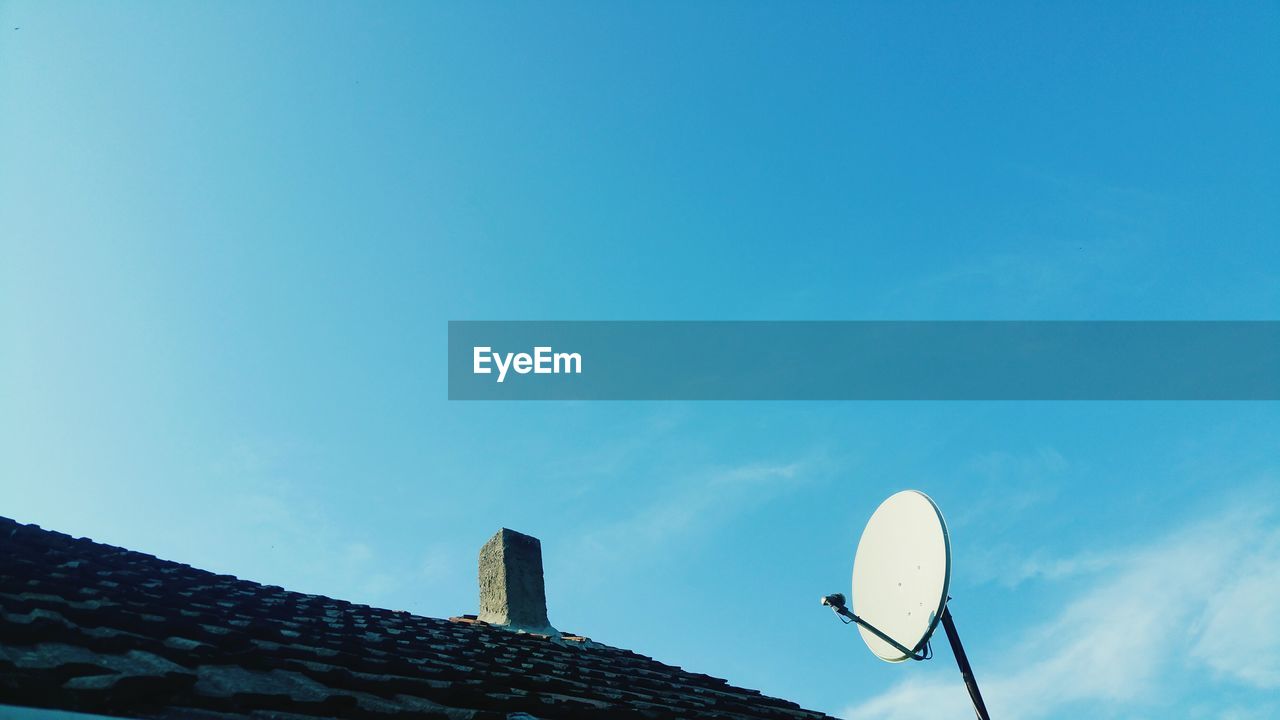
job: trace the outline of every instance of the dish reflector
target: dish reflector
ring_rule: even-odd
[[[947,600],[951,565],[949,539],[945,522],[938,508],[928,496],[918,491],[908,490],[893,494],[876,509],[864,530],[855,555],[851,597],[854,613],[907,649],[918,652],[937,627]],[[909,657],[859,624],[858,629],[865,643],[876,656],[888,662],[901,662]]]

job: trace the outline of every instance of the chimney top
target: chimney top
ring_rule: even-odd
[[[484,544],[479,553],[479,587],[480,601],[479,620],[517,630],[558,635],[549,622],[547,615],[540,540],[503,527]]]

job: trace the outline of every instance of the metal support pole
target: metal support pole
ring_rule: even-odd
[[[983,720],[991,720],[987,710],[961,642],[948,607],[944,607],[941,621],[968,691],[978,719]]]

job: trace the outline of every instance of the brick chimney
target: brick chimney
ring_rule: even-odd
[[[512,629],[558,636],[558,632],[550,625],[547,615],[540,542],[537,538],[503,528],[486,542],[479,553],[479,589],[480,599],[479,620]]]

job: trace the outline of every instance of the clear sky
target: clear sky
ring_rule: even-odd
[[[1236,717],[1280,715],[1280,409],[1273,403],[457,403],[445,400],[446,321],[457,319],[1275,319],[1280,305],[1280,11],[1274,3],[818,3],[77,3],[4,3],[0,16],[0,514],[263,582],[434,616],[475,612],[477,549],[502,525],[543,539],[551,620],[556,626],[851,718],[970,718],[967,700],[946,647],[932,663],[887,666],[816,602],[820,594],[847,589],[855,540],[880,499],[907,486],[930,492],[949,518],[955,554],[952,609],[996,717]]]

